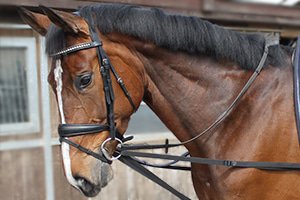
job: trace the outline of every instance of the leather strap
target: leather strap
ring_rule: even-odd
[[[112,71],[117,81],[124,93],[132,107],[134,112],[136,112],[137,109],[127,89],[126,88],[124,83],[120,76],[119,76],[114,68],[115,67],[111,67],[111,71]]]
[[[60,137],[60,142],[64,142],[72,146],[89,155],[97,159],[107,163],[110,164],[113,162],[109,160],[106,157],[101,154],[95,152],[80,145],[66,138],[62,137]]]
[[[130,157],[136,161],[140,164],[147,166],[156,168],[169,169],[178,170],[191,171],[191,167],[183,166],[173,165],[175,164],[180,161],[178,161],[174,160],[170,162],[163,164],[155,164],[147,162],[143,160],[141,160],[135,157]],[[184,157],[185,157],[189,155],[189,153],[187,152],[185,153],[179,156]]]
[[[109,130],[109,126],[106,124],[103,125],[99,124],[59,124],[58,128],[58,132],[60,137],[69,137],[78,136],[80,135],[97,133],[104,131]]]
[[[110,62],[108,57],[102,47],[103,46],[97,46],[96,49],[97,54],[100,67],[100,72],[102,76],[106,105],[107,117],[107,123],[109,127],[110,136],[113,141],[115,138],[115,132],[114,111],[114,94],[112,86],[112,83],[110,75],[110,70],[112,66]],[[98,35],[92,14],[91,14],[87,16],[87,19],[89,23],[89,29],[91,40],[98,43],[102,43]]]
[[[265,170],[275,170],[279,171],[284,170],[300,170],[300,163],[277,162],[258,162],[240,161],[226,160],[212,159],[197,157],[187,157],[171,155],[160,154],[150,153],[131,151],[121,151],[121,156],[133,157],[154,158],[158,159],[169,160],[181,161],[200,164],[211,165],[216,165],[229,167],[240,168],[255,168]]]

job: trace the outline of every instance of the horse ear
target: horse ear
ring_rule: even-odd
[[[75,15],[74,14],[62,11],[54,10],[44,6],[40,6],[40,7],[43,11],[49,18],[53,23],[61,28],[66,32],[77,34],[82,34],[85,36],[89,36],[89,32],[87,23],[85,21],[82,17]]]
[[[18,10],[19,15],[20,15],[24,22],[31,26],[32,28],[40,34],[44,36],[45,36],[49,27],[51,23],[51,22],[47,16],[42,14],[32,12],[22,7],[19,7]]]

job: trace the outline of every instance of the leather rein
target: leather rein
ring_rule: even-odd
[[[256,69],[243,88],[234,100],[225,111],[218,116],[214,123],[199,134],[189,140],[179,143],[174,144],[140,145],[128,145],[123,143],[132,139],[132,135],[124,138],[115,127],[114,114],[114,94],[110,72],[114,75],[134,111],[136,111],[136,107],[120,76],[116,72],[102,46],[102,42],[96,30],[92,16],[87,17],[91,39],[91,42],[81,43],[70,47],[49,56],[59,60],[64,56],[86,49],[95,48],[97,53],[100,71],[103,81],[107,115],[107,122],[104,124],[71,124],[65,123],[59,125],[58,130],[60,141],[68,144],[91,156],[104,162],[111,163],[116,158],[139,173],[143,175],[172,193],[180,199],[190,199],[182,194],[144,167],[143,165],[162,168],[185,170],[190,170],[190,167],[182,166],[174,166],[175,163],[179,161],[209,165],[218,165],[237,168],[254,168],[266,170],[300,170],[300,163],[274,162],[251,162],[241,161],[223,160],[195,157],[189,157],[188,153],[179,156],[139,152],[132,150],[145,149],[169,148],[181,146],[191,142],[210,132],[221,124],[236,106],[255,80],[263,68],[268,55],[268,50],[269,46],[275,45],[273,41],[266,39],[263,55]],[[110,137],[102,143],[100,153],[95,152],[68,139],[70,137],[97,133],[109,130]],[[157,158],[155,159],[171,160],[171,162],[161,165],[151,164],[145,161],[138,159],[138,157]],[[117,141],[119,144],[116,151],[112,157],[106,151],[105,144],[110,141]]]

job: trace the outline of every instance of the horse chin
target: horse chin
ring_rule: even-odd
[[[98,185],[96,185],[84,179],[79,179],[81,178],[77,179],[78,183],[78,188],[81,192],[83,194],[87,197],[94,197],[98,195],[101,190],[101,188],[100,184]]]
[[[111,181],[113,177],[113,173],[111,165],[98,161],[97,165],[96,166],[93,171],[93,176],[89,179],[80,176],[76,177],[75,178],[77,182],[78,189],[87,197],[94,197],[98,195],[103,187],[104,187]]]

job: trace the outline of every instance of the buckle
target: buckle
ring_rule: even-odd
[[[236,161],[224,160],[224,161],[223,165],[229,167],[234,167],[238,164],[237,163]]]
[[[105,148],[105,144],[110,141],[112,140],[112,138],[108,138],[102,143],[100,148],[103,155],[107,160],[111,161],[119,159],[121,156],[121,154],[119,154],[116,156],[110,156],[108,152]],[[123,142],[119,139],[117,138],[113,139],[119,143],[118,145],[123,145]]]

